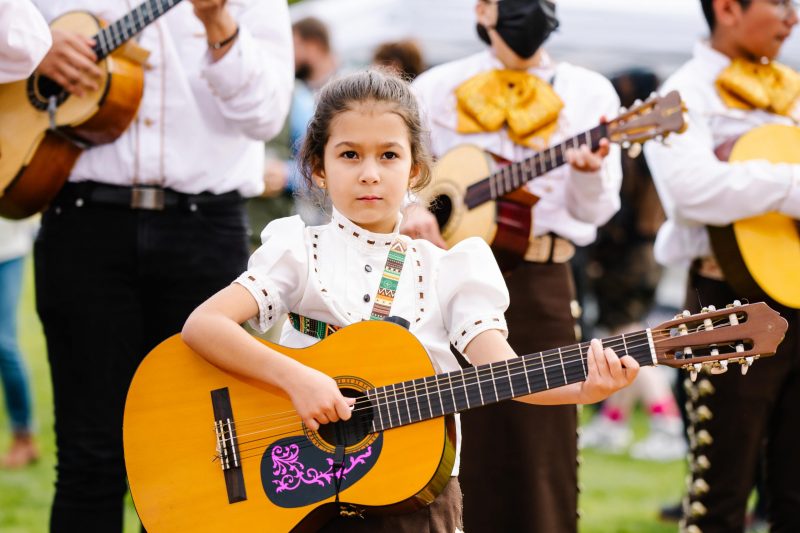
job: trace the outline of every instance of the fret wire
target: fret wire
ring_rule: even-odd
[[[494,376],[493,368],[492,365],[489,365],[490,379],[490,381],[492,385],[495,397],[495,401],[499,401],[499,398],[496,386],[496,382]]]
[[[377,404],[378,406],[377,408],[378,418],[382,427],[384,426],[384,424],[382,416],[380,406],[378,401],[377,403],[377,396],[373,394],[375,397],[374,399],[370,397],[370,391],[367,391],[367,396],[373,405]],[[374,418],[373,416],[373,420],[374,422]]]
[[[522,177],[519,174],[519,170],[516,165],[512,165],[512,175],[513,179],[514,187],[515,190],[521,187],[524,182]]]
[[[402,381],[403,398],[405,402],[406,408],[407,418],[411,423],[411,411],[407,393],[406,390],[406,383]]]
[[[556,155],[554,152],[554,147],[551,146],[549,150],[548,150],[550,154],[550,160],[552,165],[550,169],[551,170],[556,167],[555,166],[556,160]]]
[[[498,197],[497,194],[496,180],[495,179],[496,173],[494,173],[489,176],[490,194],[490,195],[492,199],[496,199]]]
[[[439,383],[439,379],[434,378],[435,382],[436,381],[439,400],[441,411],[441,415],[444,415],[445,411],[443,404],[443,401],[441,392],[441,388]]]
[[[398,419],[398,425],[402,425],[402,417],[399,406],[399,400],[395,400],[397,401],[394,401],[395,405],[395,410],[397,411]],[[397,393],[396,387],[395,383],[391,385],[392,389],[392,392],[395,399],[399,397]],[[394,424],[392,420],[392,424],[394,427]]]
[[[591,140],[590,131],[588,130],[584,132],[584,135],[585,139],[584,144],[591,147]]]
[[[504,186],[505,186],[503,194],[506,194],[512,190],[511,178],[510,173],[510,165],[503,168]]]
[[[508,378],[512,397],[515,397],[515,395],[513,383],[513,379],[511,373],[511,365],[510,360],[508,361],[506,365],[506,371]]]
[[[527,359],[525,358],[519,358],[522,359],[522,362],[523,373],[525,377],[527,389],[526,389],[528,393],[532,392],[532,390],[530,386],[529,377],[527,366]]]
[[[109,53],[108,46],[106,40],[105,29],[98,31],[96,40],[100,48],[101,53],[102,57],[106,57]]]
[[[150,4],[150,0],[148,0],[143,4],[146,8],[148,13],[148,17],[149,17],[148,23],[152,21],[154,18],[152,7]]]
[[[115,28],[116,24],[111,24],[109,27],[109,31],[111,39],[112,47],[112,49],[116,49],[119,45],[117,41],[118,39],[115,33]]]
[[[453,406],[453,412],[457,412],[458,411],[458,407],[456,402],[455,391],[453,386],[452,377],[450,373],[447,374],[449,385],[450,391],[450,395],[452,400]]]
[[[462,374],[462,385],[464,390],[465,400],[466,398],[467,409],[470,409],[471,407],[469,396],[469,391],[467,388],[467,381],[468,373],[467,375],[467,370],[466,368]]]
[[[559,346],[558,351],[559,357],[563,376],[564,378],[565,384],[566,382],[566,371],[564,367],[564,364],[562,352],[560,347]]]
[[[419,395],[415,394],[414,398],[417,409],[418,415],[417,421],[419,421],[423,419],[422,417],[422,413],[420,408]],[[417,384],[416,384],[419,379],[418,379],[411,381],[414,386],[414,390],[416,393],[417,388]]]
[[[542,363],[542,374],[545,381],[545,386],[549,389],[549,379],[547,375],[547,370],[555,365],[545,365],[545,352],[537,354],[533,354],[517,359],[510,360],[502,363],[508,365],[506,374],[510,375],[510,364],[515,365],[515,375],[517,375],[516,370],[522,368],[526,375],[526,379],[529,384],[529,374],[539,370],[534,368],[532,372],[527,369],[527,359],[538,355]],[[579,344],[567,347],[567,351],[577,350],[578,357],[569,361],[571,368],[566,382],[569,383],[572,376],[586,375],[586,370],[585,368],[586,360],[582,355],[589,343],[579,343]],[[650,342],[645,332],[636,333],[629,335],[632,337],[643,337],[639,340],[646,340],[645,344],[640,344],[635,346],[636,351],[647,357],[647,362],[649,362]],[[494,367],[490,365],[488,368],[491,375],[490,380],[495,388],[495,397],[497,401],[504,395],[497,391],[496,380],[494,377]],[[606,345],[611,344],[624,339],[621,336],[605,339]],[[632,348],[628,348],[626,339],[623,348],[628,354],[635,355]],[[451,390],[455,388],[452,380],[453,372],[446,376],[450,383]],[[513,386],[513,379],[509,381],[509,391],[514,395]],[[480,383],[480,370],[475,370],[477,382],[475,383]],[[559,353],[559,357],[563,362],[563,350],[559,349],[558,351],[551,354]],[[407,402],[407,392],[405,388],[405,384],[402,384],[405,393],[404,398]],[[456,373],[466,377],[466,371],[461,371]],[[575,363],[580,363],[580,369],[575,369]],[[466,380],[460,385],[466,390]],[[457,410],[458,406],[454,399],[453,405]],[[439,381],[434,375],[433,379],[437,381],[437,386],[439,385]],[[414,393],[418,390],[418,386],[414,386]],[[402,424],[402,416],[398,410],[398,412]],[[443,404],[440,396],[440,404],[443,409]],[[482,392],[479,388],[479,394],[483,397]],[[562,363],[562,372],[565,367]],[[427,390],[427,378],[426,381],[426,392]],[[419,397],[416,393],[414,397]]]

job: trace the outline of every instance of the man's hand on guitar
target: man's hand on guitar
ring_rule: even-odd
[[[99,87],[98,81],[102,76],[102,71],[96,64],[97,58],[93,50],[94,40],[78,33],[53,29],[52,33],[53,45],[38,67],[37,71],[56,82],[69,92],[78,96],[84,96],[87,91],[96,91]]]
[[[321,424],[350,419],[352,412],[352,407],[355,403],[355,399],[344,397],[333,379],[321,372],[306,366],[301,366],[302,370],[296,373],[291,381],[284,387],[303,422],[308,428],[314,431],[318,430]]]
[[[594,403],[603,400],[618,390],[633,382],[638,373],[639,365],[637,361],[629,355],[619,358],[612,348],[603,348],[599,340],[593,339],[587,352],[588,377],[581,385],[578,402],[582,404]]]
[[[428,240],[441,248],[446,249],[447,245],[442,236],[435,216],[429,211],[419,204],[414,203],[408,205],[403,212],[403,220],[400,228],[400,232],[413,238],[419,238]]]
[[[566,160],[574,169],[584,172],[595,172],[601,169],[603,159],[608,155],[610,143],[607,139],[601,139],[597,150],[593,153],[588,146],[584,144],[577,148],[570,148],[565,153]]]

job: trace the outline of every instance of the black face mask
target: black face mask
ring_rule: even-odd
[[[555,12],[556,7],[554,2],[547,0],[500,0],[498,4],[498,17],[495,29],[509,47],[520,57],[524,59],[532,57],[549,36],[559,25]],[[486,43],[491,45],[487,29],[478,23],[477,30],[480,37]]]
[[[301,81],[307,81],[311,77],[312,71],[311,66],[307,63],[301,63],[296,66],[295,74],[295,78]]]

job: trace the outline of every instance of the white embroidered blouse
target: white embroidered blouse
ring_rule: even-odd
[[[390,246],[398,234],[399,220],[392,234],[378,234],[364,230],[333,209],[331,222],[326,225],[306,227],[298,215],[270,222],[262,234],[262,246],[251,256],[247,270],[235,281],[247,289],[258,303],[259,313],[250,323],[257,329],[264,332],[288,311],[338,326],[342,326],[369,319]],[[509,304],[509,295],[501,273],[488,245],[478,238],[469,238],[446,251],[426,241],[401,236],[409,246],[390,314],[410,321],[410,330],[425,347],[438,373],[461,368],[449,348],[450,343],[460,351],[479,333],[495,328],[508,336],[504,313]],[[299,332],[287,320],[281,333],[280,344],[293,347],[306,347],[316,343],[317,339]],[[457,459],[453,475],[459,471]]]

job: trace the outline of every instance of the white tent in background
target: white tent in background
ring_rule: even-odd
[[[547,47],[559,58],[609,74],[625,68],[637,66],[650,68],[665,77],[689,57],[695,41],[708,33],[698,0],[557,0],[561,29],[548,40]],[[358,66],[368,62],[375,47],[381,43],[411,37],[421,44],[427,62],[432,65],[463,56],[484,48],[475,33],[474,0],[305,0],[290,7],[293,20],[310,15],[316,16],[329,25],[335,49],[345,65]],[[793,36],[784,48],[783,60],[795,67],[800,67],[800,39]]]

